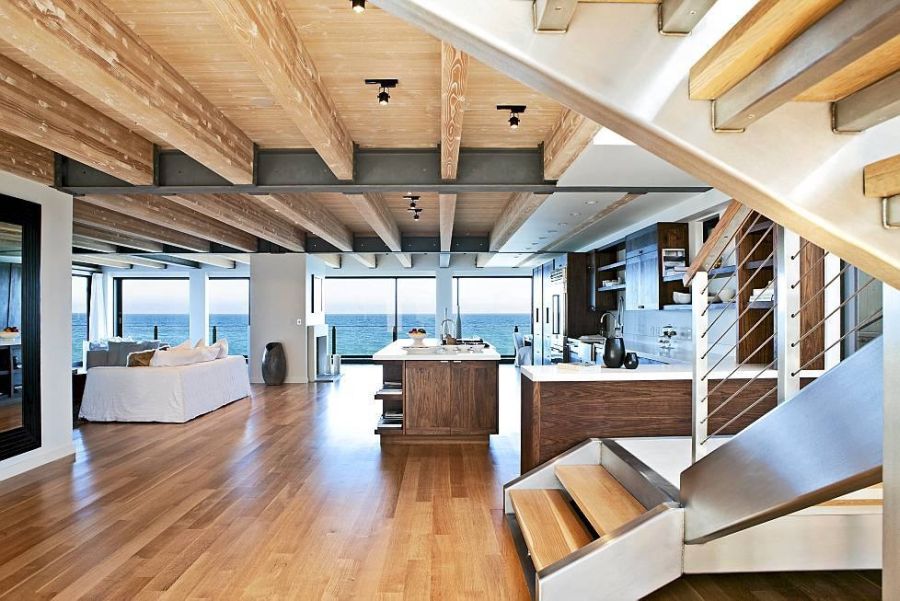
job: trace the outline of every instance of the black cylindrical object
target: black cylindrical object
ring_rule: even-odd
[[[262,374],[265,384],[271,386],[275,386],[283,384],[285,380],[287,367],[285,354],[283,346],[280,342],[271,342],[266,345],[264,354],[262,360]]]
[[[616,368],[621,368],[625,361],[625,347],[623,337],[607,337],[605,342],[604,349],[603,359],[605,367]]]
[[[218,337],[217,326],[213,325],[215,326],[212,326],[212,338],[211,343],[216,343],[218,339]]]
[[[636,369],[639,364],[639,359],[638,355],[634,352],[629,352],[625,354],[624,367],[628,369]]]
[[[153,340],[159,340],[159,329],[158,325],[154,325],[153,330]]]

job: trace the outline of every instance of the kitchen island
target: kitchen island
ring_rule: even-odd
[[[641,365],[633,370],[595,366],[554,365],[524,366],[521,370],[521,472],[526,472],[588,438],[690,436],[692,420],[692,366],[682,363]],[[735,434],[772,409],[776,403],[776,394],[771,394],[753,407],[754,402],[771,390],[777,378],[777,370],[765,370],[760,374],[761,365],[740,367],[730,378],[731,369],[716,369],[710,375],[709,387],[712,391],[724,378],[729,377],[709,398],[710,412],[734,393],[734,399],[710,418],[709,431],[713,432],[735,418],[721,434]],[[802,387],[819,375],[821,371],[809,370],[800,373]]]
[[[454,351],[442,348],[437,340],[427,339],[423,342],[428,349],[412,353],[405,349],[413,344],[411,340],[396,341],[372,355],[373,362],[383,365],[383,386],[375,396],[383,402],[383,412],[374,433],[381,436],[382,443],[442,442],[466,442],[487,443],[490,435],[498,433],[499,394],[498,389],[498,366],[501,356],[491,344],[479,352],[462,350]]]

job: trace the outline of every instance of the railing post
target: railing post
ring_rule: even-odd
[[[708,308],[708,272],[699,270],[694,276],[691,282],[692,312],[692,336],[694,345],[692,391],[692,462],[696,462],[706,454],[706,448],[705,444],[708,433],[708,381],[705,377],[708,367],[708,360],[707,356],[709,339],[705,333],[709,323]]]
[[[800,346],[798,342],[800,335],[799,315],[800,299],[800,239],[798,235],[778,225],[775,234],[776,247],[775,252],[775,294],[776,304],[775,315],[776,345],[778,376],[778,384],[777,399],[779,404],[786,402],[798,393],[800,388],[799,370],[800,366]]]
[[[900,291],[886,284],[883,287],[884,384],[883,481],[883,598],[888,601],[900,601],[900,509]]]

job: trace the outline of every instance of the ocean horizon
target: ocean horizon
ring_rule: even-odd
[[[329,352],[332,348],[332,330],[336,338],[336,353],[349,357],[367,357],[393,341],[393,314],[326,314],[326,323],[334,329],[329,331]],[[530,333],[530,314],[490,314],[466,314],[461,317],[463,334],[465,338],[480,337],[495,346],[502,356],[514,356],[513,332],[517,326],[522,333]],[[158,327],[160,340],[169,344],[177,344],[189,338],[189,316],[182,314],[125,314],[123,318],[123,336],[137,340],[152,339],[154,326]],[[230,354],[249,355],[249,317],[245,314],[210,314],[209,340],[213,340],[213,326],[219,339],[228,338]],[[429,337],[437,337],[438,327],[434,314],[409,314],[399,316],[397,338],[406,338],[409,328],[418,327],[425,328]],[[86,337],[88,316],[84,313],[72,313],[72,364],[82,361],[82,342]]]

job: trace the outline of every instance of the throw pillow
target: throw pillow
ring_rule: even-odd
[[[157,351],[155,350],[149,350],[129,353],[127,360],[127,367],[146,367],[150,366],[153,357]]]
[[[150,363],[150,367],[170,367],[190,365],[214,360],[218,354],[217,349],[203,348],[197,349],[171,349],[167,351],[160,351],[155,354]]]
[[[175,346],[170,347],[170,350],[187,350],[193,348],[192,342],[188,339],[179,344]]]
[[[229,352],[229,344],[227,338],[222,338],[208,347],[211,349],[216,349],[218,353],[216,357],[218,359],[222,359],[227,357]]]

